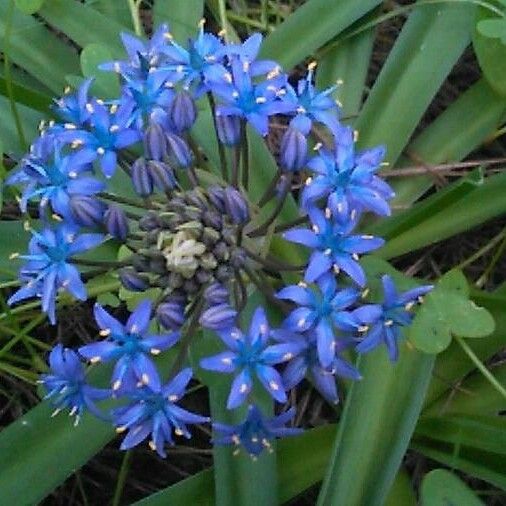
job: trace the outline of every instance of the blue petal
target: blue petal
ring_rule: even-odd
[[[250,392],[252,388],[252,379],[250,374],[247,369],[243,369],[235,379],[233,380],[229,396],[227,402],[227,409],[233,409],[241,405],[246,399]]]
[[[142,335],[147,331],[150,322],[152,305],[150,300],[146,299],[139,303],[132,314],[130,316],[127,321],[126,326],[127,331],[132,334]]]
[[[256,371],[259,379],[263,385],[273,398],[279,402],[286,402],[287,398],[282,379],[279,373],[272,367],[266,365],[262,365],[258,364],[256,367]]]
[[[236,368],[235,362],[236,354],[230,351],[226,351],[219,354],[209,357],[203,358],[200,362],[200,366],[204,369],[219,372],[225,373],[229,373],[233,372]]]

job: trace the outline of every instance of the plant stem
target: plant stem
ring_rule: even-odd
[[[249,181],[249,149],[247,133],[246,126],[246,120],[241,120],[241,133],[242,155],[242,183],[243,187],[246,192],[248,191]]]
[[[135,1],[137,0],[128,0],[128,4],[134,28],[135,33],[138,37],[142,37],[144,35],[141,21],[139,13],[139,9],[141,0]]]
[[[228,174],[226,158],[223,144],[221,142],[218,133],[217,123],[216,116],[216,104],[212,92],[207,92],[208,101],[210,106],[214,129],[217,143],[220,162],[221,174],[224,181],[228,181]]]
[[[259,201],[258,205],[259,207],[263,207],[271,198],[274,193],[274,191],[282,173],[278,170],[265,190],[262,196]]]
[[[124,204],[132,207],[136,207],[140,209],[148,209],[152,207],[146,207],[146,203],[141,203],[141,202],[117,195],[105,192],[102,192],[97,195],[101,198],[112,201],[118,203]]]
[[[125,262],[113,261],[99,261],[75,258],[71,258],[71,263],[78,265],[94,267],[111,268],[123,267],[129,264]]]
[[[221,28],[225,30],[224,37],[225,41],[228,42],[227,29],[228,23],[227,18],[226,5],[226,1],[224,0],[218,0],[219,12],[219,13]]]
[[[12,20],[15,7],[14,0],[10,0],[8,10],[6,16],[6,25],[4,35],[3,53],[4,63],[5,83],[10,106],[18,135],[19,141],[23,150],[26,150],[27,144],[17,107],[12,86],[12,79],[9,52],[9,48],[12,25]]]
[[[248,249],[243,246],[242,248],[247,255],[256,262],[262,265],[268,269],[270,269],[276,272],[279,271],[301,271],[307,266],[305,265],[296,266],[284,263],[270,257],[265,258],[259,255]]]
[[[464,339],[459,336],[454,336],[455,339],[467,355],[476,366],[483,375],[490,383],[498,393],[500,393],[506,400],[506,390],[491,373],[487,368],[480,360],[476,355],[472,349],[467,344]]]
[[[257,237],[265,234],[266,232],[279,215],[284,205],[287,196],[291,188],[291,184],[293,176],[290,172],[286,177],[283,188],[275,207],[273,211],[269,217],[264,223],[254,230],[248,234],[251,237]]]
[[[129,469],[129,463],[131,455],[131,449],[125,452],[120,469],[112,502],[112,506],[119,506],[124,487]]]

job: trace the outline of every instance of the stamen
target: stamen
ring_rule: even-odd
[[[323,145],[321,142],[317,142],[313,148],[314,151],[316,151],[320,150]]]
[[[118,131],[119,130],[119,126],[115,124],[113,125],[111,125],[111,127],[109,129],[110,132],[113,133]]]
[[[151,354],[156,355],[160,354],[161,352],[161,350],[156,348],[151,348],[150,351]]]
[[[95,356],[91,358],[90,359],[90,363],[93,364],[97,363],[101,361],[101,357],[99,356]]]
[[[69,178],[73,179],[77,177],[78,174],[74,171],[70,171],[68,174]]]
[[[141,376],[141,380],[143,384],[148,385],[150,381],[149,375],[145,373],[144,372]]]
[[[107,328],[99,331],[99,335],[103,337],[107,337],[111,333],[111,329]]]
[[[171,402],[176,402],[178,400],[178,396],[174,394],[173,394],[169,396],[168,399]]]
[[[96,151],[100,156],[104,155],[105,153],[105,149],[102,147],[98,147]]]
[[[389,319],[384,322],[384,324],[387,328],[388,327],[392,326],[394,322],[392,321],[394,320]]]
[[[121,380],[116,380],[112,386],[112,388],[115,392],[116,391],[121,387]]]
[[[313,61],[309,63],[307,67],[308,71],[313,71],[317,66],[317,61]]]
[[[243,393],[247,392],[248,388],[248,385],[244,383],[242,385],[241,383],[240,389],[240,393]]]
[[[294,355],[292,353],[288,352],[284,354],[282,358],[284,362],[285,361],[288,361],[292,359]]]
[[[14,252],[9,255],[9,259],[12,260],[19,257],[20,255],[20,253],[18,252]]]
[[[116,104],[112,104],[109,109],[109,110],[111,114],[115,114],[116,113],[118,109],[118,105]]]
[[[125,426],[118,426],[120,427],[116,427],[115,431],[119,434],[124,432],[125,430],[126,432],[127,427]]]
[[[353,138],[354,142],[357,142],[359,138],[359,134],[358,130],[354,130],[353,134]]]
[[[266,103],[267,101],[266,97],[260,96],[261,97],[257,97],[255,101],[258,104]]]
[[[156,451],[156,445],[154,441],[152,440],[150,440],[148,444],[150,449],[153,451]]]
[[[65,123],[64,126],[65,129],[70,130],[74,130],[76,129],[76,125],[75,125],[71,123]]]

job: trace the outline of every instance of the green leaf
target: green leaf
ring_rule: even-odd
[[[419,415],[434,363],[434,357],[420,353],[402,346],[399,361],[393,364],[388,361],[385,350],[380,349],[360,358],[359,363],[363,380],[353,383],[347,397],[339,430],[332,452],[332,457],[318,501],[319,506],[343,505],[354,506],[383,504],[400,466]]]
[[[111,53],[107,46],[99,43],[91,43],[84,48],[81,53],[80,58],[82,72],[85,77],[95,77],[92,87],[94,93],[106,99],[118,97],[120,92],[118,77],[114,73],[102,71],[98,69],[98,65],[107,61],[111,61],[113,58]]]
[[[426,438],[422,439],[415,438],[412,442],[411,447],[429,458],[470,475],[488,482],[506,491],[506,477],[504,473],[504,456],[463,446],[456,447],[452,444],[444,444],[439,441],[434,441]]]
[[[80,2],[63,0],[52,0],[45,3],[39,14],[51,25],[64,33],[81,47],[94,43],[99,43],[107,46],[114,56],[124,56],[125,53],[119,36],[122,31],[125,31],[125,27],[114,20],[106,17],[96,10]]]
[[[356,125],[360,134],[359,141],[360,146],[369,147],[378,144],[386,144],[387,152],[386,159],[391,163],[395,162],[406,145],[424,113],[443,82],[468,44],[474,20],[475,9],[472,4],[449,4],[427,5],[417,7],[410,15],[394,45],[365,103]]]
[[[503,119],[506,105],[502,97],[493,90],[483,78],[467,90],[441,114],[408,146],[407,151],[416,160],[421,160],[428,165],[440,163],[445,163],[462,159],[475,149],[491,135]],[[396,196],[393,203],[402,206],[409,206],[432,186],[435,180],[429,175],[422,175],[405,178],[398,182],[392,181]],[[398,163],[399,167],[413,165],[413,159],[403,156]]]
[[[410,477],[403,467],[399,471],[391,488],[385,503],[385,506],[417,506],[416,498],[411,481]]]
[[[485,77],[492,88],[503,97],[506,96],[506,18],[491,17],[491,12],[484,8],[479,8],[477,16],[477,25],[473,35],[473,46],[481,68]]]
[[[486,19],[478,22],[477,27],[478,32],[482,35],[489,38],[497,38],[501,39],[502,44],[505,45],[506,43],[506,18],[499,18],[497,19]]]
[[[281,439],[278,443],[278,455],[277,472],[279,480],[279,504],[284,503],[292,499],[311,486],[321,480],[329,456],[331,443],[335,430],[335,425],[328,425],[308,430],[299,436]],[[221,504],[214,496],[213,470],[209,469],[201,472],[140,501],[136,502],[133,506],[164,506],[168,504],[181,505],[187,505],[212,506]]]
[[[16,10],[13,15],[12,28],[9,44],[9,56],[11,60],[32,75],[54,92],[60,94],[65,85],[64,75],[77,73],[79,66],[77,56],[72,48],[52,33],[39,21]],[[0,16],[0,38],[3,42],[5,36],[6,22],[5,16]],[[9,0],[0,0],[0,12],[7,12]]]
[[[365,88],[365,84],[374,40],[375,30],[371,29],[341,43],[326,53],[319,63],[316,79],[317,84],[320,89],[324,89],[338,82],[343,81],[334,94],[342,105],[341,113],[344,118],[357,115],[360,109]]]
[[[170,30],[174,37],[179,43],[185,43],[188,37],[193,37],[197,34],[198,23],[203,16],[204,3],[203,0],[186,0],[182,2],[179,0],[156,0],[153,10],[153,14],[155,26],[168,21]]]
[[[15,4],[18,9],[25,14],[33,14],[37,12],[43,5],[45,0],[15,0]]]
[[[475,366],[469,359],[457,342],[452,342],[448,349],[437,357],[434,375],[427,396],[427,407],[423,413],[440,414],[448,405],[448,398],[459,397],[460,394],[454,392],[454,385],[460,384],[463,378],[474,370]],[[496,323],[496,331],[485,339],[474,340],[468,344],[480,360],[485,362],[504,348],[504,334],[503,330],[506,326],[506,298],[480,291],[475,293],[472,297],[476,304],[486,308],[492,315]],[[473,401],[478,402],[479,394]]]
[[[279,62],[283,66],[288,69],[296,65],[369,11],[381,3],[381,0],[363,0],[359,2],[355,0],[342,0],[332,5],[330,10],[328,0],[309,0],[296,10],[271,34],[266,38],[261,50],[261,57],[273,59]],[[293,41],[304,41],[299,44]]]
[[[453,415],[439,416],[432,418],[423,417],[416,426],[416,437],[420,438],[424,437],[458,446],[464,446],[494,453],[500,454],[506,457],[506,418],[499,416],[486,416],[474,414],[470,415]]]
[[[464,337],[483,337],[493,332],[496,324],[489,312],[485,309],[477,306],[469,297],[469,287],[463,274],[457,270],[452,270],[443,276],[433,290],[425,296],[425,301],[418,310],[417,314],[408,331],[408,335],[411,342],[418,349],[426,353],[440,353],[449,346],[453,335],[458,335]]]
[[[0,494],[5,504],[37,504],[67,477],[95,454],[112,438],[114,431],[110,425],[93,417],[86,415],[78,426],[74,427],[72,419],[62,414],[51,419],[51,414],[54,409],[48,402],[44,402],[3,430],[0,436],[0,451],[2,455],[9,455],[9,458],[0,460]]]
[[[452,473],[444,469],[436,469],[427,474],[422,481],[421,492],[421,506],[484,506],[484,504],[465,483]]]

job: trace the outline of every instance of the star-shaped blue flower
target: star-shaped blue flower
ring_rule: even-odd
[[[121,445],[121,450],[126,450],[136,446],[151,434],[149,445],[152,450],[157,452],[160,457],[167,457],[164,447],[166,443],[174,445],[172,432],[179,436],[183,436],[189,439],[191,437],[186,424],[207,423],[209,418],[192,413],[180,407],[175,403],[184,395],[186,387],[192,376],[192,369],[188,368],[183,370],[165,385],[160,386],[160,379],[154,381],[152,385],[139,388],[129,394],[130,403],[126,406],[113,411],[114,424],[118,433],[129,430]]]
[[[398,357],[398,342],[403,337],[402,328],[410,325],[413,318],[412,308],[419,302],[420,297],[432,290],[433,285],[426,285],[411,289],[403,293],[398,293],[393,280],[389,275],[384,275],[382,279],[383,293],[383,303],[365,306],[354,311],[354,315],[361,328],[363,334],[356,349],[359,353],[366,353],[371,351],[381,344],[385,344],[391,361],[396,361]]]
[[[245,118],[260,135],[265,136],[268,132],[268,118],[274,114],[285,113],[292,110],[292,105],[278,99],[283,92],[287,77],[283,74],[278,74],[257,84],[253,82],[250,70],[250,64],[246,61],[242,61],[238,58],[234,58],[231,63],[231,74],[228,81],[224,80],[220,83],[212,83],[212,90],[222,102],[218,105],[216,112],[218,116],[236,116]]]
[[[41,141],[36,143],[29,155],[22,159],[19,169],[7,178],[6,184],[10,185],[19,183],[24,186],[20,202],[20,208],[22,212],[27,212],[28,201],[35,198],[39,200],[40,214],[43,215],[48,203],[50,204],[53,212],[67,219],[73,219],[70,204],[71,196],[82,195],[92,196],[104,189],[104,184],[90,175],[94,155],[88,151],[77,151],[66,156],[62,154],[60,145],[50,136],[44,136]]]
[[[335,279],[331,274],[321,278],[315,287],[309,287],[305,284],[291,285],[284,288],[277,293],[278,298],[292,301],[298,305],[287,317],[282,326],[288,330],[294,332],[315,334],[318,359],[324,368],[328,368],[334,360],[336,351],[336,338],[335,329],[345,333],[354,332],[358,326],[352,314],[348,309],[356,302],[360,294],[355,288],[345,288],[340,290]]]
[[[293,407],[281,414],[267,419],[256,405],[249,405],[247,415],[243,422],[237,425],[228,425],[217,422],[213,423],[213,429],[217,434],[213,439],[214,443],[220,445],[234,445],[237,447],[234,453],[240,451],[239,446],[243,447],[251,457],[255,458],[262,453],[264,449],[272,451],[271,445],[271,441],[280,437],[293,436],[303,433],[303,430],[298,428],[286,427],[286,423],[293,419],[296,413]]]
[[[208,370],[225,373],[232,373],[239,372],[233,381],[227,403],[227,409],[233,409],[241,405],[246,399],[253,387],[253,377],[256,376],[271,396],[279,402],[285,402],[287,398],[281,377],[273,365],[288,361],[300,351],[300,345],[294,342],[269,345],[270,329],[264,309],[260,307],[254,312],[248,333],[244,334],[236,328],[221,331],[217,333],[229,349],[215,356],[202,359],[200,363],[201,367]]]
[[[75,426],[79,423],[80,418],[87,409],[98,417],[104,417],[95,404],[96,401],[104,400],[110,396],[110,390],[96,388],[87,384],[83,365],[74,351],[58,344],[51,351],[49,357],[50,373],[42,374],[40,381],[47,392],[44,398],[49,399],[56,408],[53,413],[53,417],[65,408],[70,410],[69,416],[75,416]]]
[[[342,352],[355,344],[355,340],[351,337],[342,337],[336,338],[334,347],[335,355],[329,367],[323,367],[318,359],[316,338],[314,334],[310,331],[304,335],[295,334],[281,330],[274,336],[284,342],[294,339],[298,341],[302,339],[304,343],[304,350],[287,363],[282,375],[285,386],[289,389],[293,388],[307,376],[322,395],[330,402],[335,404],[339,402],[336,379],[343,378],[354,380],[362,379],[359,371],[343,357]]]
[[[314,172],[314,176],[308,179],[302,193],[302,207],[306,210],[317,201],[323,198],[327,198],[327,205],[342,222],[354,211],[371,211],[381,216],[386,216],[390,214],[390,208],[387,201],[393,197],[394,193],[390,186],[381,179],[375,175],[384,157],[385,151],[382,146],[356,153],[354,143],[354,134],[351,128],[342,126],[335,135],[335,148],[332,152],[324,148],[320,149],[318,156],[312,158],[308,163],[308,167]]]
[[[290,121],[290,126],[308,135],[314,121],[321,123],[328,127],[333,132],[338,132],[339,124],[338,118],[339,108],[337,104],[332,98],[332,94],[338,86],[336,85],[332,86],[322,91],[318,91],[313,84],[314,64],[310,64],[306,77],[298,81],[296,90],[288,83],[286,87],[286,92],[281,99],[291,105],[296,114],[294,118]]]
[[[136,388],[138,384],[146,385],[155,390],[160,389],[159,378],[156,367],[149,355],[156,355],[175,344],[181,335],[177,332],[160,335],[153,335],[149,333],[149,328],[152,310],[152,306],[150,300],[143,300],[136,308],[124,325],[114,318],[99,304],[95,304],[94,311],[94,316],[100,328],[100,335],[108,338],[106,340],[86,345],[79,348],[79,353],[93,363],[102,362],[116,361],[111,380],[113,392],[128,391]]]
[[[132,103],[125,102],[120,105],[112,104],[109,109],[102,101],[95,100],[85,105],[90,112],[87,129],[75,129],[69,123],[66,130],[59,133],[58,138],[75,148],[79,148],[89,153],[98,160],[105,176],[109,178],[115,173],[117,162],[117,151],[136,143],[141,139],[138,130],[128,127],[132,119]]]
[[[92,77],[83,81],[76,92],[71,93],[70,87],[68,88],[66,93],[60,98],[54,101],[52,108],[56,115],[65,123],[70,123],[79,127],[83,126],[87,120],[90,114],[86,107],[88,100],[89,89],[94,80]]]
[[[55,310],[55,301],[58,290],[62,289],[70,293],[79,300],[86,300],[86,290],[77,268],[70,262],[73,256],[96,247],[103,241],[104,236],[100,234],[86,234],[76,235],[76,227],[63,223],[53,228],[47,227],[40,232],[32,231],[32,237],[29,243],[29,254],[16,256],[27,261],[20,270],[20,279],[26,283],[8,299],[8,304],[10,305],[31,297],[41,297],[43,311],[47,313],[52,324],[56,323]]]
[[[312,223],[312,229],[293,229],[284,233],[283,237],[289,241],[305,245],[313,250],[305,274],[305,281],[314,282],[333,269],[337,274],[342,270],[355,282],[362,287],[366,285],[366,275],[358,260],[358,255],[370,252],[379,248],[384,244],[384,240],[370,235],[350,235],[356,225],[356,220],[350,219],[341,224],[315,207],[311,207],[308,212]]]

